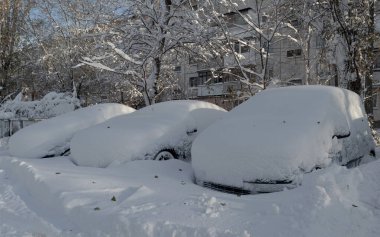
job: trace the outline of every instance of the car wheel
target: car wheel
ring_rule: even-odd
[[[350,169],[350,168],[354,168],[358,166],[359,166],[362,161],[362,157],[359,157],[359,158],[349,161],[345,166]]]
[[[161,160],[159,161],[163,160],[176,159],[176,157],[172,152],[167,150],[163,150],[163,151],[158,152],[154,158],[154,160]]]

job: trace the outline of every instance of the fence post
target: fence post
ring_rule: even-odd
[[[12,120],[13,119],[9,119],[9,136],[12,136],[13,135],[13,131],[12,124],[13,126]]]

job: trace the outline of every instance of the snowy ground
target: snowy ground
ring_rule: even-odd
[[[5,149],[0,155],[0,236],[29,236],[34,237],[67,236],[129,236],[133,237],[140,236],[274,236],[380,236],[380,160],[349,170],[343,167],[334,166],[305,175],[303,185],[298,188],[277,193],[241,196],[216,192],[193,184],[193,175],[190,164],[177,160],[161,161],[133,161],[118,167],[94,168],[74,166],[69,159],[62,157],[48,159],[26,160],[8,156]]]

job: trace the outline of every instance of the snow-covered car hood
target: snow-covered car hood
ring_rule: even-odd
[[[322,121],[310,121],[310,126],[299,128],[299,121],[293,120],[285,120],[272,118],[264,119],[240,118],[229,118],[218,122],[217,124],[211,126],[195,140],[192,152],[194,158],[193,163],[197,178],[234,186],[242,186],[244,181],[251,182],[257,180],[292,180],[303,171],[309,171],[317,165],[324,166],[331,162],[327,159],[333,140],[325,141],[324,137],[327,133],[332,138],[334,130]],[[210,165],[209,162],[213,162],[213,169],[209,169]],[[234,137],[238,139],[230,139]]]
[[[302,173],[311,171],[314,167],[324,167],[332,162],[331,155],[342,147],[337,138],[349,136],[348,144],[349,149],[343,151],[355,157],[367,154],[374,144],[370,134],[366,117],[358,96],[351,92],[331,87],[313,86],[302,86],[288,88],[272,89],[260,93],[241,105],[237,107],[221,120],[208,127],[193,143],[192,152],[192,163],[197,180],[211,182],[238,187],[243,187],[243,182],[295,180]]]

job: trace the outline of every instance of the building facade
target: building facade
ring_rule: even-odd
[[[272,33],[278,35],[273,37],[268,41],[251,29],[250,22],[260,26],[263,31],[267,28],[273,27],[274,22],[269,22],[269,14],[273,12],[272,6],[262,6],[259,13],[254,5],[256,1],[248,0],[243,2],[234,9],[218,9],[221,13],[221,19],[227,28],[229,40],[234,52],[206,62],[198,62],[190,57],[174,69],[183,81],[182,85],[186,92],[188,98],[209,101],[225,108],[230,109],[244,101],[247,97],[245,92],[250,85],[260,84],[263,88],[269,87],[308,84],[322,84],[333,85],[331,67],[316,63],[319,56],[319,50],[324,47],[324,42],[317,33],[311,34],[306,53],[299,42],[294,42],[292,34],[302,26],[297,18],[288,18],[291,28],[283,27],[275,32],[262,32],[268,35]],[[245,84],[245,80],[241,80],[241,67],[256,72],[246,74],[244,78],[250,81]],[[250,89],[250,95],[254,94],[255,90]],[[305,82],[307,75],[311,79]],[[263,89],[257,86],[256,91]],[[264,75],[265,81],[259,74]],[[215,27],[224,27],[220,25]]]

